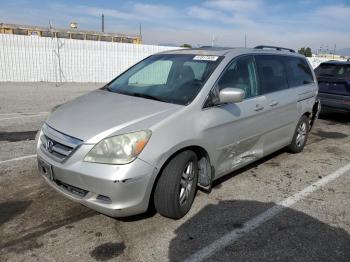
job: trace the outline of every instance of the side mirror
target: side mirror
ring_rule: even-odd
[[[241,89],[235,88],[225,88],[221,90],[219,94],[220,104],[229,103],[237,103],[243,101],[243,100],[245,96],[245,91]]]

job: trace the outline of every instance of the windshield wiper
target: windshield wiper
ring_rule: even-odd
[[[114,92],[109,86],[109,84],[108,84],[104,85],[104,86],[99,89],[101,90],[106,90],[110,92]]]
[[[120,92],[116,92],[121,94],[128,95],[138,97],[149,99],[150,99],[162,102],[169,102],[167,101],[162,99],[155,96],[150,95],[146,94],[138,93]]]

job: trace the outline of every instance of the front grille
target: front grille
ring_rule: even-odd
[[[44,153],[58,162],[62,162],[70,156],[77,147],[83,143],[83,141],[73,137],[64,134],[50,127],[45,123],[42,129],[42,134],[40,138],[41,142],[41,149]]]

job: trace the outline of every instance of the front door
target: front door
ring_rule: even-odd
[[[242,166],[259,158],[263,155],[263,138],[268,128],[264,123],[268,116],[266,112],[267,105],[265,96],[260,95],[258,80],[254,58],[248,55],[234,59],[227,68],[212,91],[212,96],[217,97],[219,91],[227,87],[244,89],[246,95],[244,101],[237,103],[231,103],[220,105],[207,106],[203,111],[203,119],[212,119],[205,124],[204,136],[208,142],[209,148],[215,148],[215,152],[211,152],[212,162],[216,168],[215,172],[217,177],[224,175]]]

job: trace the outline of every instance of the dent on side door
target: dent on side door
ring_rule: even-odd
[[[213,153],[215,156],[216,176],[221,176],[261,157],[263,153],[263,135],[267,127],[263,123],[265,115],[264,109],[267,103],[265,97],[261,96],[238,103],[234,104],[228,104],[218,107],[214,107],[206,110],[202,113],[214,121],[208,121],[204,129],[205,136],[211,141],[210,148],[215,149]],[[255,110],[260,107],[264,108],[262,109]]]

